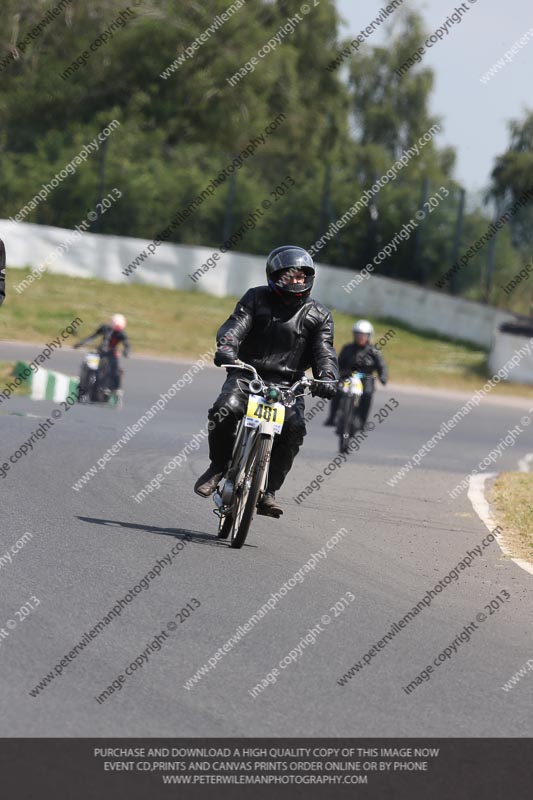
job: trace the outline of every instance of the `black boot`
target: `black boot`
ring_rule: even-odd
[[[267,491],[263,496],[257,507],[257,514],[267,516],[278,518],[283,514],[283,510],[275,500],[275,493],[271,491]]]
[[[223,474],[223,470],[222,470],[211,463],[206,472],[199,477],[194,486],[194,491],[199,495],[206,498],[214,493]]]

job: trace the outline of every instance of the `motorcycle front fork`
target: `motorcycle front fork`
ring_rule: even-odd
[[[232,454],[232,458],[224,479],[224,483],[221,491],[216,491],[213,496],[216,507],[212,512],[219,516],[221,525],[225,516],[231,512],[237,484],[241,474],[242,469],[242,465],[247,459],[249,453],[254,444],[257,434],[256,429],[246,428],[243,421],[241,421],[238,428]],[[264,484],[262,488],[262,493],[267,485],[268,477],[268,470],[266,470],[264,477]]]

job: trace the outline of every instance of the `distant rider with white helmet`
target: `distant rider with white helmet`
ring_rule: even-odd
[[[374,390],[374,380],[373,373],[377,372],[380,381],[384,386],[387,382],[388,370],[381,353],[371,342],[374,331],[372,324],[367,320],[358,320],[352,327],[354,339],[353,343],[344,345],[339,356],[339,367],[341,379],[349,376],[354,372],[362,373],[363,391],[358,408],[357,413],[361,430],[363,430],[369,414]],[[329,415],[324,425],[334,425],[340,396],[339,392],[331,402]]]

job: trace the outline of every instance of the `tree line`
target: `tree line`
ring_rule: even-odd
[[[484,197],[476,197],[454,180],[455,151],[446,141],[445,121],[429,111],[435,76],[430,68],[418,63],[404,75],[399,68],[428,36],[422,17],[405,2],[382,20],[387,40],[383,46],[364,36],[355,49],[343,36],[335,0],[246,0],[134,0],[126,7],[121,0],[62,0],[44,10],[39,0],[4,0],[0,14],[0,217],[13,217],[115,118],[121,126],[25,217],[26,221],[74,229],[113,187],[123,195],[106,213],[95,213],[90,230],[149,239],[211,187],[216,187],[173,231],[170,241],[214,247],[231,236],[259,207],[263,213],[236,248],[245,252],[265,253],[282,241],[310,246],[322,240],[316,260],[360,271],[375,260],[410,220],[418,220],[415,231],[372,269],[376,273],[437,289],[436,282],[533,183],[533,112],[510,122],[509,148],[496,159]],[[532,293],[503,291],[531,257],[532,207],[525,205],[441,290],[528,312]],[[441,129],[390,181],[383,178],[436,125]],[[370,202],[350,216],[348,211],[371,192]]]

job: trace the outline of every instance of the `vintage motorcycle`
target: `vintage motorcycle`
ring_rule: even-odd
[[[354,372],[349,376],[339,381],[338,388],[340,395],[336,419],[337,429],[337,433],[339,437],[339,453],[345,453],[349,452],[349,445],[350,439],[356,434],[357,420],[357,411],[361,397],[363,393],[362,373]]]
[[[109,362],[106,354],[95,351],[85,353],[80,370],[80,376],[78,390],[78,403],[106,403],[110,406],[121,408],[123,404],[123,389],[114,390],[110,388],[110,371]]]
[[[288,388],[265,383],[253,366],[239,361],[231,365],[225,365],[226,369],[235,368],[252,371],[253,379],[239,379],[239,387],[249,393],[246,413],[238,424],[230,463],[218,489],[213,496],[216,507],[213,512],[219,517],[218,537],[225,540],[231,535],[231,547],[237,549],[242,547],[247,537],[256,507],[267,487],[270,459],[275,435],[281,433],[285,417],[285,409],[294,406],[297,397],[309,393],[316,383],[332,383],[303,377]]]

